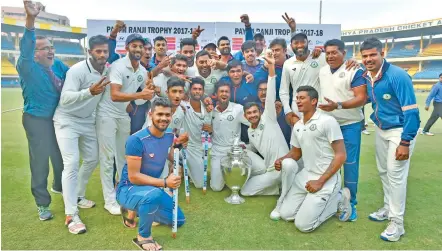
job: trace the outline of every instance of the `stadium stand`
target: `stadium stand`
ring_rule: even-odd
[[[63,54],[80,55],[84,55],[84,53],[83,49],[79,43],[76,43],[64,41],[53,41],[54,46],[57,54]]]
[[[10,62],[7,57],[2,56],[1,59],[1,74],[7,76],[17,76],[18,74],[16,69],[13,63]]]
[[[429,62],[424,64],[423,70],[422,71],[417,73],[414,75],[414,79],[437,79],[439,78],[439,74],[442,73],[442,61],[431,61]]]
[[[12,38],[10,38],[10,37],[6,35],[2,35],[1,38],[1,49],[4,50],[15,50],[15,48]]]
[[[345,47],[346,53],[346,59],[354,58],[353,57],[353,46],[351,45],[352,46],[347,46]]]
[[[81,60],[75,59],[61,59],[63,62],[64,63],[70,67],[79,62]]]
[[[421,56],[442,56],[442,38],[437,38],[439,39],[433,39],[430,45],[427,46],[420,55]]]
[[[415,75],[419,70],[419,65],[416,63],[393,63],[396,65],[404,69],[411,77]]]
[[[401,42],[395,42],[393,48],[391,48],[388,52],[387,56],[390,58],[396,58],[413,57],[417,56],[420,50],[420,41],[405,41]]]

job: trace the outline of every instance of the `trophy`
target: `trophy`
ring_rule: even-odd
[[[241,204],[246,201],[239,195],[240,188],[246,183],[250,176],[251,172],[251,159],[247,156],[247,152],[240,146],[239,141],[240,141],[239,137],[235,135],[233,145],[228,155],[221,159],[221,167],[224,180],[228,188],[232,190],[232,194],[224,199],[227,203],[232,204]]]

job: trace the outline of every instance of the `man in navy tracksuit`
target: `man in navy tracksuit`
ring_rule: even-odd
[[[398,241],[405,232],[404,227],[404,218],[406,199],[407,180],[411,157],[415,143],[415,139],[420,123],[419,112],[411,79],[404,70],[387,62],[383,57],[382,44],[377,38],[368,38],[362,44],[360,49],[363,63],[368,70],[363,74],[367,85],[367,91],[374,111],[370,117],[376,126],[376,138],[375,142],[377,167],[381,178],[384,194],[384,205],[377,211],[369,215],[369,219],[375,221],[383,221],[388,219],[390,222],[387,227],[381,234],[381,239],[388,241]]]
[[[429,132],[430,129],[437,120],[438,118],[442,118],[442,72],[439,76],[439,82],[434,85],[431,90],[431,91],[426,100],[425,110],[428,111],[430,106],[431,101],[434,99],[433,103],[434,109],[424,128],[423,129],[422,134],[429,136],[434,136],[434,134]]]

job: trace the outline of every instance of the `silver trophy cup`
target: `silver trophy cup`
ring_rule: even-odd
[[[249,178],[251,173],[251,161],[246,152],[239,144],[239,138],[236,138],[230,152],[226,156],[221,159],[221,167],[224,180],[228,188],[232,190],[232,194],[224,199],[227,203],[232,204],[241,204],[245,202],[244,198],[239,195],[239,191]]]

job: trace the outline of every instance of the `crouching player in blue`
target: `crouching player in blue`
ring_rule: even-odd
[[[171,197],[167,194],[163,188],[169,188],[174,189],[180,186],[181,181],[181,177],[170,174],[167,178],[161,179],[159,178],[163,170],[167,157],[173,163],[173,148],[182,145],[187,145],[188,137],[186,133],[174,140],[174,134],[166,130],[171,121],[172,115],[172,110],[170,102],[164,98],[157,98],[153,103],[149,116],[152,120],[152,125],[145,129],[139,131],[129,137],[126,143],[126,163],[123,169],[121,180],[117,189],[117,201],[124,208],[137,212],[139,216],[139,225],[137,238],[132,241],[143,250],[161,250],[162,247],[154,240],[151,234],[151,228],[154,221],[164,225],[172,225],[173,213],[173,202]],[[178,209],[178,227],[182,226],[185,222],[185,218],[181,209]],[[124,224],[129,227],[136,227],[133,219],[124,219]]]
[[[360,49],[362,56],[362,61],[368,71],[364,75],[367,85],[367,91],[374,111],[370,117],[376,126],[376,137],[375,141],[377,166],[383,187],[384,195],[384,205],[377,211],[369,215],[369,219],[375,221],[389,220],[390,222],[387,227],[381,234],[381,239],[388,241],[397,241],[405,234],[404,225],[404,218],[406,201],[407,181],[411,157],[415,143],[415,139],[420,123],[419,112],[410,76],[402,69],[387,62],[382,51],[383,45],[377,38],[368,38],[362,44]]]

